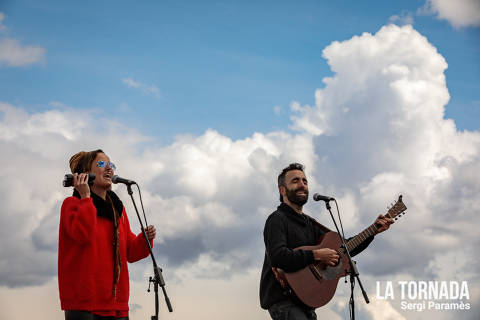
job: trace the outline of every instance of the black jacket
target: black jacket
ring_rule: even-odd
[[[313,251],[295,250],[296,247],[317,245],[320,237],[329,230],[319,224],[312,218],[305,214],[299,214],[286,204],[282,203],[267,219],[264,230],[264,240],[266,249],[260,283],[260,304],[263,309],[268,309],[274,304],[283,300],[292,298],[281,286],[276,279],[271,269],[273,267],[279,268],[287,272],[294,272],[303,268],[314,262]],[[373,235],[351,252],[352,256],[359,253],[366,248],[373,239]]]

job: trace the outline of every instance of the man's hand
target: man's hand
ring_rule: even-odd
[[[338,262],[340,257],[337,251],[327,248],[322,248],[324,249],[320,249],[312,250],[314,257],[314,259],[322,262],[326,264],[331,266],[335,266]]]
[[[379,229],[377,229],[377,234],[382,232],[388,229],[390,225],[394,223],[394,220],[390,218],[388,218],[383,215],[379,215],[375,222],[375,226]]]

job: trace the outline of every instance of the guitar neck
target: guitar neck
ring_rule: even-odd
[[[362,243],[368,238],[376,234],[378,229],[374,223],[367,228],[363,231],[351,239],[346,243],[346,245],[349,251],[350,252],[360,245]]]
[[[349,251],[351,251],[357,247],[361,244],[368,238],[376,234],[379,228],[374,223],[367,228],[356,236],[347,242],[346,245]],[[395,219],[403,213],[407,208],[402,200],[402,195],[400,195],[397,201],[388,211],[384,216],[391,219],[395,218]]]

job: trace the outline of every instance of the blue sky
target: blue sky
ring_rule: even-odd
[[[2,33],[20,41],[22,45],[38,45],[46,49],[44,63],[20,68],[3,68],[0,76],[2,100],[20,106],[32,112],[54,108],[50,103],[55,101],[74,108],[94,108],[155,138],[162,144],[167,143],[177,134],[186,133],[198,134],[212,127],[234,138],[240,138],[259,132],[287,129],[289,122],[288,109],[292,101],[308,104],[314,104],[314,90],[323,87],[322,78],[332,74],[322,54],[322,50],[333,41],[342,41],[364,32],[375,33],[395,15],[412,17],[414,27],[432,43],[445,58],[449,66],[446,73],[451,99],[446,109],[446,116],[454,119],[459,129],[478,129],[480,80],[480,31],[477,27],[454,28],[445,20],[438,19],[432,14],[417,14],[418,9],[424,5],[423,1],[371,1],[365,2],[343,1],[281,1],[261,2],[229,1],[150,1],[139,4],[123,1],[86,1],[80,5],[61,1],[4,1],[1,9],[5,15],[4,24],[8,29]],[[159,90],[156,94],[128,87],[122,80],[128,78]],[[278,116],[274,111],[275,105],[281,108]]]
[[[267,313],[259,307],[258,286],[264,251],[262,232],[266,217],[278,206],[277,174],[291,161],[305,164],[311,194],[317,192],[337,198],[346,234],[353,235],[363,229],[402,193],[408,214],[358,256],[358,265],[372,304],[357,303],[358,320],[478,319],[480,307],[480,275],[472,266],[479,266],[480,182],[480,4],[477,0],[361,1],[145,1],[136,3],[124,1],[0,1],[0,149],[5,156],[0,157],[0,198],[0,318],[64,319],[59,304],[57,282],[58,225],[61,203],[72,192],[59,183],[68,169],[68,159],[78,151],[102,148],[118,166],[117,174],[140,183],[148,220],[159,228],[153,248],[162,267],[175,312],[172,316],[161,307],[163,319],[266,319]],[[429,310],[424,312],[403,310],[399,300],[386,301],[374,296],[376,281],[410,281],[467,281],[471,294],[471,312]],[[154,299],[145,292],[150,266],[148,260],[129,265],[131,280],[131,320],[150,317]],[[337,320],[348,318],[348,286],[341,281],[334,299],[316,312],[322,318]],[[310,200],[303,209],[328,227],[334,228],[322,205]],[[133,230],[140,231],[124,185],[112,187],[123,201]],[[32,301],[32,308],[25,308],[22,301]]]

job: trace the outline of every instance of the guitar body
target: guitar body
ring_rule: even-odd
[[[301,301],[310,307],[317,308],[327,304],[334,296],[339,278],[344,276],[349,272],[350,268],[348,261],[348,257],[342,253],[340,249],[341,243],[338,233],[334,232],[328,232],[323,237],[318,245],[314,246],[304,246],[294,249],[312,250],[325,248],[329,248],[340,252],[340,262],[335,266],[328,266],[322,263],[316,263],[312,264],[307,267],[295,272],[283,274],[285,277],[290,287]]]

